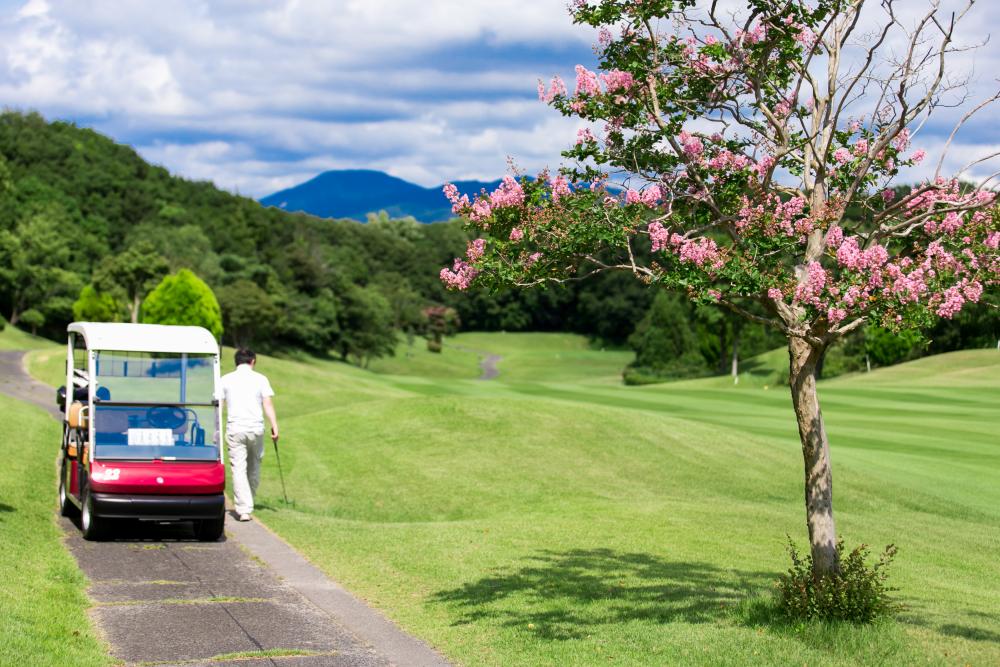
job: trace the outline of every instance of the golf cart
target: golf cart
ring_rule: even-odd
[[[58,391],[57,401],[65,414],[59,466],[59,507],[64,516],[79,512],[83,536],[90,541],[106,537],[118,519],[160,522],[192,521],[199,540],[216,541],[223,533],[225,476],[220,434],[221,408],[216,397],[220,374],[218,345],[210,332],[201,327],[136,324],[75,322],[68,326],[66,385]]]

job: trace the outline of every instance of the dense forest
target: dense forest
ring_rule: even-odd
[[[10,322],[58,340],[74,318],[150,321],[149,312],[168,313],[171,294],[204,299],[220,313],[223,340],[273,350],[294,348],[320,354],[334,354],[358,363],[393,352],[400,335],[436,337],[435,314],[451,308],[456,316],[448,320],[465,330],[568,331],[585,334],[604,347],[630,345],[638,352],[631,377],[638,380],[728,372],[735,351],[742,358],[780,344],[775,335],[710,307],[694,307],[669,295],[656,295],[628,274],[604,274],[565,287],[500,293],[446,291],[438,278],[439,269],[464,252],[469,236],[459,221],[425,224],[373,212],[366,223],[288,213],[221,190],[210,183],[185,180],[147,163],[131,148],[71,123],[48,122],[38,114],[8,111],[0,115],[0,313]],[[844,372],[950,349],[996,345],[1000,324],[995,297],[924,336],[892,336],[871,328],[849,341],[828,360],[829,372]]]

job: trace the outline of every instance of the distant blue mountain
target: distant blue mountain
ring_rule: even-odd
[[[292,212],[299,211],[324,218],[349,218],[364,221],[368,214],[384,210],[392,217],[411,216],[424,223],[445,220],[453,217],[450,204],[442,193],[442,186],[425,188],[376,170],[336,170],[325,172],[304,183],[262,198],[261,204]],[[454,181],[461,194],[474,195],[484,188],[491,192],[500,184],[498,180],[491,182],[469,181]]]

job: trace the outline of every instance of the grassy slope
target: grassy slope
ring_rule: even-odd
[[[0,350],[26,350],[45,349],[54,346],[54,343],[38,336],[34,336],[15,327],[7,324],[0,333]]]
[[[0,619],[0,663],[14,665],[106,665],[112,662],[100,640],[95,635],[86,613],[89,602],[84,593],[85,579],[61,543],[61,532],[55,523],[55,490],[53,459],[59,440],[59,425],[44,412],[0,395],[0,421],[9,429],[16,425],[18,436],[0,437],[0,490]]]
[[[760,615],[760,596],[785,564],[784,533],[802,540],[801,461],[786,389],[765,384],[767,364],[780,366],[779,353],[735,389],[726,380],[710,379],[639,388],[616,387],[610,360],[573,337],[469,333],[455,342],[504,355],[501,381],[485,382],[406,377],[405,363],[391,376],[378,376],[331,362],[260,361],[277,390],[285,442],[282,460],[294,507],[282,507],[273,457],[265,458],[262,518],[336,578],[454,658],[467,664],[792,663],[827,664],[889,663],[994,664],[1000,661],[1000,594],[995,559],[1000,543],[1000,449],[994,432],[1000,415],[1000,356],[992,352],[961,352],[820,385],[833,447],[839,528],[850,544],[896,542],[902,548],[893,579],[908,607],[897,623],[871,628],[808,626],[787,628]],[[580,360],[588,357],[602,371],[594,382]],[[43,376],[51,361],[31,367]]]
[[[412,347],[403,342],[397,347],[396,356],[371,362],[371,370],[380,374],[434,378],[449,380],[478,378],[481,372],[478,362],[488,354],[500,355],[498,382],[548,381],[620,384],[622,370],[633,358],[633,353],[628,351],[604,351],[593,348],[585,338],[576,335],[552,333],[491,333],[476,332],[459,334],[445,339],[443,352],[439,354],[429,353],[423,340],[417,339]]]
[[[1000,416],[1000,357],[988,352],[962,353],[821,385],[825,411],[833,440],[839,527],[849,543],[899,544],[903,550],[893,576],[908,607],[898,623],[872,629],[809,627],[797,629],[758,621],[746,591],[765,592],[785,561],[782,544],[786,532],[802,540],[801,461],[786,389],[744,382],[738,390],[712,379],[628,390],[602,381],[581,386],[576,369],[565,383],[551,381],[555,340],[496,342],[500,334],[480,335],[481,348],[510,354],[507,381],[434,383],[385,377],[396,395],[284,421],[290,446],[283,460],[296,503],[293,509],[278,508],[276,471],[270,470],[261,493],[272,500],[263,518],[333,575],[461,662],[473,664],[532,664],[678,662],[736,664],[750,661],[833,664],[926,662],[988,664],[1000,661],[1000,587],[995,580],[998,540],[1000,452],[993,432]],[[549,381],[542,384],[516,380],[535,373]]]

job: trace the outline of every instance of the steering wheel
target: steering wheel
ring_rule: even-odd
[[[148,409],[146,415],[147,422],[153,427],[173,430],[185,424],[187,420],[187,416],[185,410],[177,406],[155,406]]]

